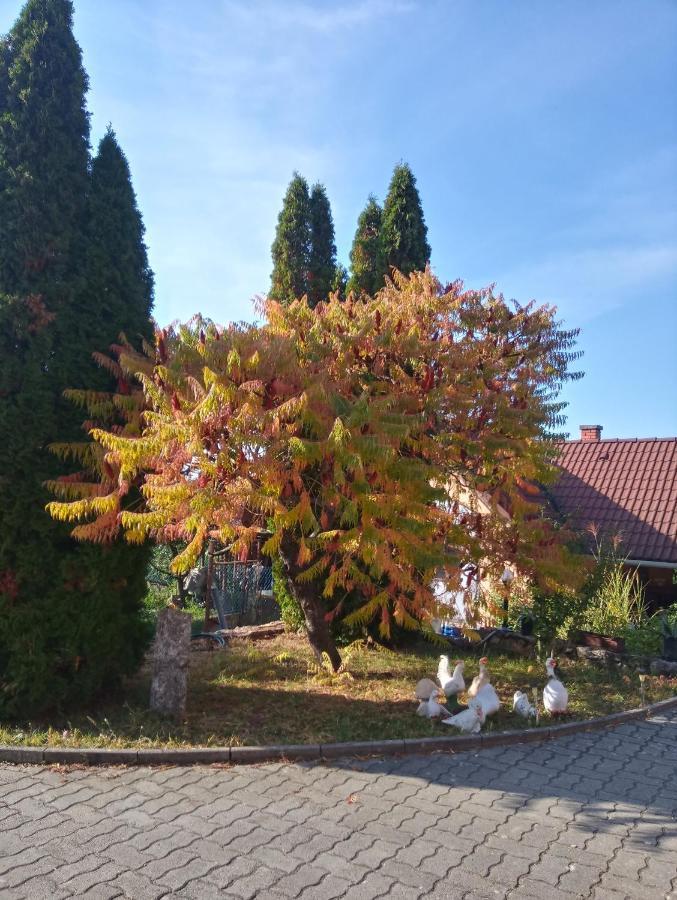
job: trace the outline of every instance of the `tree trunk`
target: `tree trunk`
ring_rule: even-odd
[[[176,580],[178,593],[178,605],[180,609],[184,609],[186,604],[186,592],[184,586],[184,575],[176,576]]]
[[[340,668],[342,661],[331,632],[329,624],[325,618],[326,612],[322,598],[323,583],[321,581],[301,582],[297,581],[297,576],[303,569],[295,564],[298,553],[298,544],[286,533],[281,543],[280,554],[289,582],[289,588],[304,614],[309,642],[318,661],[322,663],[322,654],[326,652],[335,673]]]

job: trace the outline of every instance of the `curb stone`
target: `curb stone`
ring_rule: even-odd
[[[328,760],[347,756],[396,755],[408,753],[445,752],[457,753],[489,747],[505,746],[555,739],[582,732],[595,731],[640,719],[647,719],[677,706],[677,696],[645,707],[621,712],[594,719],[546,727],[462,736],[441,736],[395,740],[349,742],[318,745],[276,745],[255,747],[187,748],[142,750],[130,748],[121,749],[13,746],[0,746],[0,763],[29,764],[83,764],[95,766],[118,765],[188,765],[218,763],[251,764],[274,761],[315,760]]]

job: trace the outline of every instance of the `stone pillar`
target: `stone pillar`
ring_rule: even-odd
[[[153,711],[179,718],[185,714],[187,687],[187,672],[189,659],[191,632],[191,615],[173,608],[165,608],[158,615],[156,634],[152,654],[152,678],[150,694],[150,707]]]

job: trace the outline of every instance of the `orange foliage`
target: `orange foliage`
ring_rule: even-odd
[[[568,567],[563,535],[544,515],[531,485],[549,480],[561,405],[555,399],[572,358],[573,333],[559,330],[552,308],[509,304],[490,290],[464,291],[461,282],[443,288],[428,270],[407,278],[397,274],[375,298],[331,299],[311,310],[304,299],[287,307],[265,302],[265,325],[232,325],[222,331],[204,319],[160,332],[150,358],[117,348],[124,427],[93,429],[94,459],[106,491],[49,505],[55,517],[91,520],[85,534],[92,540],[98,526],[109,537],[113,507],[119,528],[131,540],[188,540],[188,549],[174,562],[178,571],[190,567],[210,536],[230,546],[235,555],[245,554],[258,534],[273,527],[265,549],[272,555],[281,554],[306,617],[327,620],[348,591],[362,593],[365,603],[353,616],[364,621],[378,618],[385,633],[392,620],[409,627],[430,618],[436,605],[430,582],[441,573],[455,589],[460,565],[470,562],[497,578],[508,563],[524,576],[552,584],[565,580]],[[123,497],[133,484],[140,488],[144,503],[138,510],[125,509]],[[471,498],[482,494],[490,511],[479,517]]]

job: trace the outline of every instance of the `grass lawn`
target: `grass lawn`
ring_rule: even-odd
[[[413,691],[418,678],[435,676],[440,649],[424,642],[414,650],[399,653],[359,645],[348,656],[345,675],[334,678],[318,673],[306,640],[300,635],[284,635],[265,641],[233,640],[225,650],[191,653],[187,719],[176,725],[146,711],[150,674],[146,668],[126,686],[124,698],[101,705],[89,715],[65,717],[58,721],[0,728],[0,744],[128,747],[250,745],[273,743],[314,743],[459,734],[455,729],[417,717]],[[638,674],[563,660],[560,667],[570,696],[570,720],[582,719],[641,706]],[[511,712],[513,691],[544,686],[545,669],[540,661],[492,654],[489,667],[494,684],[505,706],[498,714],[487,720],[484,730],[532,727]],[[645,683],[647,703],[665,699],[677,694],[677,680],[648,676]],[[477,656],[466,655],[466,681],[477,673]],[[545,713],[541,718],[541,727],[553,721]]]

